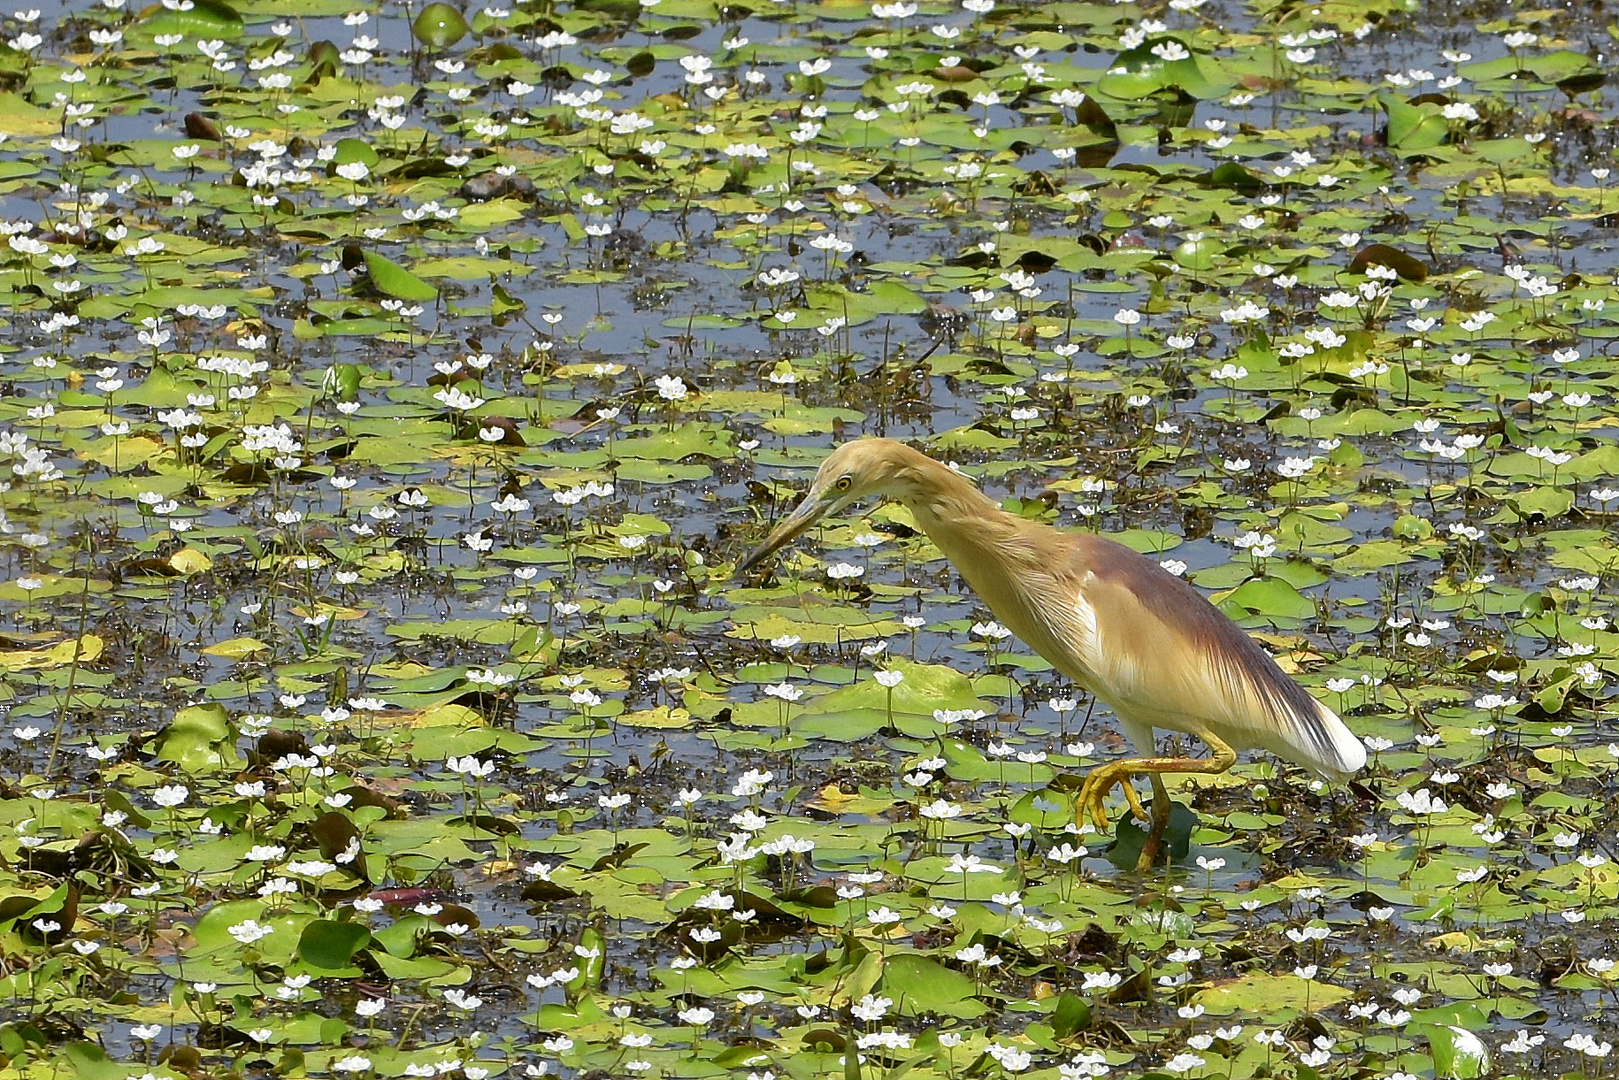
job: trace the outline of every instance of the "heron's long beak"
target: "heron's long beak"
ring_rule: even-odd
[[[740,575],[752,569],[780,549],[807,531],[832,511],[836,504],[812,489],[789,516],[782,520],[762,543],[748,554],[737,564],[734,574]]]

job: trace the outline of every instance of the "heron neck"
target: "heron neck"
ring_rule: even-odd
[[[962,475],[931,459],[922,457],[916,471],[926,473],[925,481],[916,485],[916,493],[904,500],[920,529],[959,567],[962,563],[958,555],[966,549],[979,547],[994,534],[1004,531],[1015,519]]]
[[[1052,609],[1058,576],[1073,569],[1076,550],[1055,529],[1006,512],[964,478],[937,464],[928,479],[934,482],[906,501],[916,523],[1001,623],[1078,684],[1091,685],[1095,678],[1052,622]]]

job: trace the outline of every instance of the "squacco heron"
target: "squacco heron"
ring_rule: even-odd
[[[1065,532],[1006,513],[960,474],[904,444],[876,437],[843,444],[822,463],[802,501],[738,567],[738,574],[750,569],[824,518],[865,497],[880,496],[898,500],[1000,621],[1062,673],[1112,708],[1138,756],[1097,766],[1087,775],[1075,800],[1076,818],[1107,828],[1103,799],[1118,784],[1137,818],[1149,820],[1130,781],[1139,774],[1150,778],[1154,803],[1137,870],[1147,870],[1157,861],[1172,807],[1161,776],[1167,773],[1221,773],[1233,766],[1239,749],[1262,748],[1331,779],[1344,780],[1365,765],[1365,748],[1337,716],[1280,669],[1264,649],[1192,587],[1150,559],[1114,541],[1094,534]],[[1155,728],[1195,735],[1209,750],[1209,757],[1156,757]]]

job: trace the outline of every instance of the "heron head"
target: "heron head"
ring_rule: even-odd
[[[746,572],[819,522],[861,499],[874,496],[883,496],[904,500],[915,491],[916,479],[912,459],[921,455],[900,443],[886,439],[862,439],[841,445],[822,463],[803,499],[789,516],[781,521],[765,540],[737,564],[736,573]]]

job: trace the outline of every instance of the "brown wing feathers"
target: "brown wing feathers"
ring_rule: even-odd
[[[1266,715],[1249,717],[1231,716],[1231,722],[1245,722],[1271,738],[1256,737],[1254,742],[1292,757],[1301,752],[1311,760],[1304,764],[1335,763],[1334,768],[1349,767],[1316,699],[1279,668],[1268,652],[1188,584],[1136,551],[1100,536],[1080,535],[1077,553],[1095,575],[1134,597],[1147,620],[1169,628],[1189,646],[1184,663],[1207,663],[1232,705],[1251,700]],[[1295,741],[1281,736],[1285,731],[1300,734],[1308,744],[1287,755],[1281,746]],[[1206,702],[1204,707],[1217,708],[1216,702]]]

